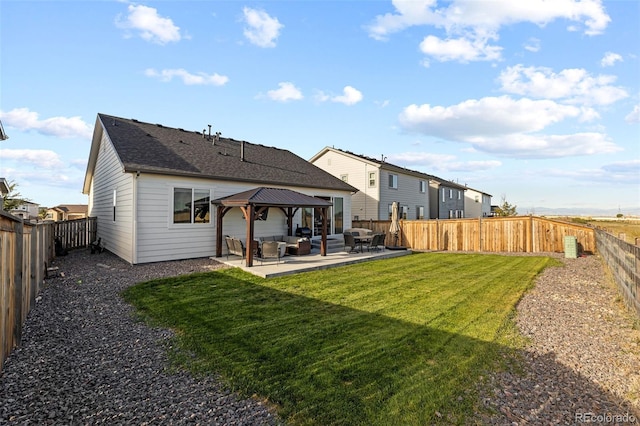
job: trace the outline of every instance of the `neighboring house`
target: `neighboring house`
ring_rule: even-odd
[[[492,212],[491,207],[492,195],[480,191],[466,186],[465,197],[465,217],[471,218],[482,217],[492,217]]]
[[[71,220],[78,219],[87,218],[88,206],[83,204],[63,204],[47,209],[46,220],[61,221]]]
[[[430,208],[430,219],[442,219],[465,218],[465,195],[466,187],[453,182],[442,179],[434,176],[430,180],[430,197],[431,201]]]
[[[406,219],[428,219],[429,211],[429,175],[396,166],[387,162],[330,147],[325,147],[321,151],[311,158],[310,162],[345,182],[357,188],[358,192],[352,196],[352,220],[388,220],[391,216],[391,207],[394,201],[398,202],[400,209],[400,217]]]
[[[5,197],[9,194],[10,190],[9,185],[5,178],[0,178],[0,210],[4,210],[4,201]]]
[[[464,217],[465,187],[439,178],[435,176],[391,164],[382,159],[377,159],[356,154],[331,147],[326,147],[310,159],[312,163],[344,181],[356,187],[359,191],[352,196],[352,220],[388,220],[391,215],[391,207],[394,201],[399,202],[401,218],[412,220],[429,219],[442,219]]]
[[[333,207],[328,215],[328,234],[338,234],[351,226],[351,194],[357,190],[287,150],[220,137],[218,133],[214,135],[180,129],[102,114],[97,115],[83,190],[89,197],[88,215],[98,218],[98,234],[105,248],[132,264],[212,256],[216,254],[216,209],[211,207],[211,201],[260,187],[283,188],[330,201]],[[270,209],[267,216],[255,222],[255,236],[282,234],[287,228],[287,216],[278,209]],[[247,226],[241,208],[235,207],[225,212],[223,234],[242,238],[247,235]],[[307,226],[317,235],[318,213],[314,208],[298,208],[293,215],[293,228]]]
[[[24,220],[39,220],[39,204],[34,203],[29,201],[22,201],[17,207],[9,211],[9,213]]]

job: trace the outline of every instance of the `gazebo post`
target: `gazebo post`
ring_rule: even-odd
[[[218,204],[217,209],[216,220],[216,257],[222,257],[222,242],[224,206]]]
[[[254,206],[251,204],[247,204],[245,211],[247,227],[246,240],[246,248],[245,246],[246,254],[246,267],[253,267],[253,247],[254,225]]]
[[[320,252],[321,256],[326,256],[327,254],[327,220],[328,208],[326,207],[322,207],[321,210],[322,222],[321,243]]]

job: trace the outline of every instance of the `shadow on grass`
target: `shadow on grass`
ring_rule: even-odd
[[[380,424],[481,423],[478,390],[478,379],[495,368],[500,355],[514,351],[498,343],[478,339],[282,291],[261,285],[247,274],[226,271],[192,275],[143,283],[127,290],[123,295],[155,324],[176,329],[179,350],[174,356],[178,363],[195,372],[221,374],[231,387],[247,395],[258,395],[278,405],[281,417],[291,424],[349,425]],[[538,410],[536,415],[561,413],[562,422],[573,423],[576,410],[599,412],[605,407],[622,408],[621,402],[594,383],[549,358],[546,372],[554,373],[530,379],[532,387],[543,388],[535,395],[539,400],[525,402]],[[552,387],[547,395],[546,389],[555,381],[553,375],[574,382],[581,391],[591,396],[592,404],[578,407],[568,398],[559,400]],[[501,410],[491,403],[485,403],[487,407]]]

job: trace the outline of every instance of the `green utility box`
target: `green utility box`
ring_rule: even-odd
[[[578,258],[578,250],[577,237],[573,236],[564,236],[564,246],[565,258]]]

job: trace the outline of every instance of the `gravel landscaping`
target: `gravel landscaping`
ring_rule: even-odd
[[[53,261],[58,268],[56,276],[49,278],[25,324],[22,345],[10,355],[0,376],[0,424],[76,425],[93,424],[185,424],[276,425],[282,423],[268,404],[256,398],[242,398],[226,389],[216,377],[197,377],[178,369],[171,368],[167,355],[171,332],[148,327],[135,319],[132,308],[118,296],[121,291],[132,284],[150,279],[225,267],[214,260],[200,259],[131,266],[108,252],[92,255],[86,250],[78,250]],[[637,320],[627,311],[597,256],[568,259],[555,255],[565,263],[564,267],[549,268],[538,278],[535,288],[525,295],[518,307],[517,322],[519,330],[531,340],[525,349],[517,352],[505,371],[485,377],[476,421],[480,424],[578,424],[582,422],[617,424],[640,422],[640,332]]]
[[[89,254],[87,250],[78,250],[55,260],[52,266],[57,266],[59,275],[48,280],[25,324],[22,345],[9,356],[0,379],[0,424],[8,423],[41,425],[132,424],[142,425],[173,424],[275,425],[281,423],[267,405],[256,399],[243,399],[223,387],[216,378],[196,378],[183,371],[171,369],[166,355],[170,332],[148,327],[134,318],[132,308],[117,295],[131,284],[151,279],[223,267],[220,263],[207,259],[200,259],[131,266],[110,253]]]
[[[517,308],[517,324],[520,332],[530,339],[530,344],[516,355],[517,361],[508,371],[488,376],[489,390],[480,403],[495,413],[491,416],[479,416],[484,424],[579,424],[584,423],[607,424],[627,424],[640,422],[640,338],[639,321],[624,305],[611,279],[607,275],[599,256],[590,256],[567,260],[555,254],[566,266],[546,269],[538,278],[534,289],[524,296]]]

